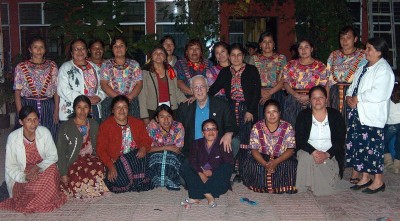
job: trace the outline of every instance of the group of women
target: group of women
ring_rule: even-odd
[[[185,179],[189,195],[185,203],[198,203],[205,198],[211,208],[216,206],[215,198],[231,189],[230,176],[236,165],[245,185],[255,192],[282,193],[293,193],[311,190],[316,195],[331,194],[338,190],[337,184],[342,177],[346,159],[347,166],[354,168],[351,179],[353,190],[364,189],[365,194],[384,191],[385,185],[382,180],[384,147],[383,136],[388,110],[388,105],[394,82],[394,75],[385,58],[389,48],[382,38],[369,38],[365,51],[354,47],[357,39],[354,29],[346,26],[340,33],[341,50],[332,52],[327,65],[315,59],[312,41],[305,39],[298,41],[298,58],[287,62],[284,55],[277,53],[273,33],[262,33],[259,40],[260,53],[252,56],[248,65],[244,62],[245,52],[241,44],[216,43],[213,49],[214,66],[205,58],[201,41],[193,39],[186,44],[184,58],[178,59],[173,53],[176,44],[171,36],[165,36],[151,52],[149,61],[142,69],[135,60],[127,58],[127,45],[123,38],[115,37],[110,45],[114,58],[103,60],[104,42],[93,40],[88,46],[82,38],[72,41],[70,47],[71,60],[64,63],[59,70],[53,62],[44,59],[46,41],[35,37],[29,47],[30,59],[19,64],[16,69],[14,90],[21,128],[10,134],[7,144],[6,165],[6,180],[10,198],[0,203],[0,207],[25,212],[50,211],[66,202],[66,197],[89,198],[100,196],[107,192],[145,191],[158,187],[165,187],[170,190],[180,190],[181,178]],[[232,152],[225,152],[218,136],[219,125],[213,120],[205,120],[201,126],[203,138],[193,141],[186,164],[181,152],[185,131],[181,123],[174,120],[179,103],[193,102],[193,89],[189,82],[195,75],[203,75],[207,81],[208,95],[220,97],[228,102],[236,120],[241,150],[234,159]]]

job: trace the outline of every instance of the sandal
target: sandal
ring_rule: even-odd
[[[185,202],[189,204],[198,204],[201,202],[198,200],[192,199],[187,197],[186,199],[185,197]]]
[[[213,201],[209,203],[208,207],[211,208],[215,208],[217,205],[218,204],[214,201]]]
[[[356,184],[361,180],[358,178],[350,178],[350,183],[352,184]]]

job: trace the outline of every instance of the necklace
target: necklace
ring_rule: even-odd
[[[169,131],[165,130],[162,126],[160,126],[162,130],[162,133],[168,137],[168,138],[171,137],[170,131],[171,127],[167,130]]]

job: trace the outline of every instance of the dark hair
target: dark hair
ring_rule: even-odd
[[[113,55],[114,56],[115,56],[112,51],[113,47],[116,43],[119,40],[123,42],[125,45],[127,49],[128,47],[126,40],[121,36],[115,36],[112,40],[110,44],[110,49]],[[128,52],[127,54],[126,52],[125,57],[129,58]]]
[[[87,43],[84,39],[80,38],[78,38],[73,40],[72,40],[69,46],[69,55],[67,56],[68,60],[71,60],[72,59],[73,45],[78,42],[82,42],[85,46],[87,51],[88,47],[87,49]]]
[[[391,97],[391,101],[396,104],[399,103],[400,103],[400,86],[398,82],[396,82],[393,89]]]
[[[191,39],[186,43],[185,48],[185,57],[188,61],[189,60],[187,55],[187,51],[189,48],[190,47],[195,45],[199,46],[201,50],[200,61],[200,62],[204,62],[203,61],[204,48],[202,43],[200,39]]]
[[[113,98],[111,102],[110,108],[111,112],[116,104],[117,103],[121,101],[125,102],[128,106],[129,109],[129,99],[124,95],[117,95],[117,96]]]
[[[165,104],[162,104],[158,106],[155,111],[153,116],[152,117],[154,120],[157,116],[158,118],[159,113],[162,111],[167,111],[172,117],[173,115],[173,111],[169,106]]]
[[[215,66],[218,62],[216,58],[215,52],[216,48],[221,47],[225,48],[227,51],[228,53],[229,49],[229,45],[225,42],[222,41],[215,43],[212,49],[212,55],[210,59],[214,64]]]
[[[276,44],[275,44],[276,40],[274,37],[273,33],[269,31],[264,31],[266,32],[261,33],[259,37],[258,44],[262,44],[260,43],[264,41],[262,40],[266,37],[271,37],[275,45],[274,49],[272,50],[274,51],[278,50],[276,48]],[[263,49],[259,48],[260,53],[263,51],[261,50]]]
[[[280,104],[277,100],[273,99],[271,99],[267,100],[264,104],[263,109],[263,113],[265,113],[265,111],[267,107],[267,106],[271,105],[276,106],[279,112],[281,112],[281,109]]]
[[[229,52],[230,55],[232,51],[236,49],[240,50],[244,56],[246,54],[246,50],[244,49],[242,44],[238,43],[234,43],[230,45],[229,49],[228,53]]]
[[[354,37],[358,37],[358,35],[354,27],[350,25],[346,25],[348,26],[344,26],[339,32],[339,38],[344,35],[348,33],[348,32],[352,32],[352,33]]]
[[[297,43],[295,43],[291,45],[289,49],[290,53],[292,54],[292,58],[291,58],[292,60],[297,59],[299,58],[299,54],[297,48]]]
[[[387,43],[383,38],[379,37],[374,37],[369,39],[368,39],[367,43],[373,46],[377,51],[381,52],[381,58],[387,59],[388,57],[389,48]]]
[[[100,43],[103,48],[105,47],[105,43],[100,39],[94,39],[89,42],[89,48],[90,48],[94,45],[92,44],[99,43]]]
[[[46,50],[46,43],[44,39],[45,38],[43,38],[40,36],[34,36],[34,37],[30,39],[28,46],[27,52],[28,52],[27,56],[28,56],[27,58],[31,57],[29,55],[32,53],[29,50],[35,42],[39,41],[43,42],[45,48]]]
[[[327,92],[326,88],[320,85],[318,85],[313,87],[309,90],[309,98],[311,99],[312,94],[314,91],[318,91],[318,90],[322,92],[327,99]]]
[[[158,45],[154,47],[150,54],[150,57],[149,62],[144,65],[142,69],[145,70],[152,72],[154,72],[154,62],[151,58],[153,53],[157,50],[162,50],[166,57],[167,58],[168,56],[168,54],[164,47],[162,45]],[[163,63],[165,70],[167,70],[169,66],[167,59],[166,59]]]
[[[174,46],[176,45],[174,38],[170,35],[167,35],[163,36],[160,40],[160,44],[162,45],[165,41],[169,39],[170,40],[173,42]]]
[[[307,42],[313,50],[311,53],[311,57],[314,58],[315,56],[315,51],[317,50],[315,50],[313,42],[310,39],[306,38],[302,38],[296,45],[296,50],[299,58],[299,56],[300,56],[298,52],[300,45],[303,42]]]
[[[217,122],[213,119],[209,118],[211,119],[208,119],[204,121],[203,122],[201,126],[202,130],[203,131],[205,124],[210,123],[214,124],[215,125],[217,130],[219,130],[219,128]]]
[[[20,111],[18,116],[21,121],[26,118],[29,114],[34,113],[36,114],[39,119],[39,115],[37,109],[32,106],[28,105],[25,106],[24,105]]]
[[[83,95],[80,95],[76,97],[73,102],[73,113],[68,116],[69,119],[77,117],[76,116],[76,114],[75,109],[78,104],[78,103],[83,102],[87,104],[88,104],[89,108],[91,108],[91,102],[89,98],[87,96]],[[89,114],[90,116],[90,113]]]

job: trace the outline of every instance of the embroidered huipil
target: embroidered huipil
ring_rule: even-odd
[[[312,63],[307,65],[302,65],[299,59],[295,59],[297,60],[292,60],[287,63],[283,70],[283,76],[285,83],[289,84],[291,88],[296,89],[310,89],[315,86],[320,85],[324,86],[327,82],[326,66],[320,61],[316,60]]]
[[[183,147],[184,143],[184,130],[183,126],[180,122],[174,121],[173,121],[170,129],[167,134],[163,129],[162,129],[160,125],[153,120],[147,125],[147,130],[152,140],[152,146],[155,147],[160,147],[170,145],[174,145],[179,148]]]
[[[206,58],[201,64],[196,64],[184,58],[185,59],[181,59],[176,62],[174,67],[177,73],[178,79],[184,81],[187,86],[189,86],[189,81],[193,76],[200,75],[206,77],[206,70],[212,67],[211,61],[210,63]]]
[[[341,50],[337,50],[332,52],[329,57],[327,61],[327,74],[329,77],[328,85],[331,86],[337,83],[352,83],[356,70],[364,65],[368,62],[365,58],[365,54],[364,50],[358,48],[352,53],[347,55],[343,54]]]
[[[231,87],[231,99],[237,101],[245,101],[243,90],[241,83],[241,75],[243,72],[246,66],[241,67],[237,72],[231,65],[230,69],[232,74]]]
[[[270,156],[275,154],[275,147],[278,142],[280,134],[284,127],[287,127],[286,131],[283,138],[281,148],[278,155],[273,157],[277,157],[281,155],[288,149],[292,149],[296,148],[295,141],[295,135],[293,127],[289,123],[285,121],[281,120],[279,126],[274,132],[270,132],[265,123],[265,121],[260,121],[255,124],[252,129],[250,134],[250,138],[249,149],[257,149],[260,153],[269,155]],[[265,146],[262,146],[260,140],[264,140]],[[261,130],[257,129],[261,127]]]
[[[261,81],[261,85],[262,87],[273,88],[281,78],[282,71],[287,62],[285,55],[275,53],[271,56],[267,57],[262,55],[253,55],[251,58],[249,63],[252,64],[257,67],[257,68],[259,72]]]
[[[57,66],[53,61],[47,60],[41,64],[35,64],[29,61],[22,62],[17,65],[15,69],[15,74],[13,90],[21,90],[21,97],[33,97],[34,95],[32,92],[32,87],[36,90],[40,97],[41,95],[41,91],[44,87],[46,85],[46,81],[48,81],[46,90],[43,96],[49,98],[53,97],[57,90],[57,86],[58,82],[57,78],[58,74],[58,70]],[[25,72],[28,74],[26,76]]]
[[[138,62],[134,60],[126,58],[124,65],[119,65],[115,63],[114,59],[109,59],[104,62],[104,65],[101,70],[101,80],[105,80],[109,82],[108,85],[115,91],[120,94],[129,95],[127,94],[131,93],[137,82],[143,79],[142,71]]]
[[[121,153],[124,154],[128,153],[132,150],[136,148],[137,145],[132,136],[132,133],[129,125],[128,124],[126,125],[118,125],[121,127],[122,131],[122,138]]]
[[[214,83],[217,78],[219,73],[223,67],[219,65],[214,65],[216,66],[213,66],[209,69],[206,72],[206,77],[208,86],[210,86]],[[225,91],[226,90],[222,89],[215,95],[225,95]]]

